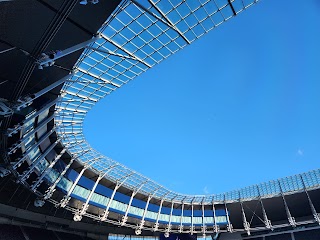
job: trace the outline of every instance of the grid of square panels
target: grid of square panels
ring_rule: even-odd
[[[126,180],[124,185],[132,189],[138,189],[145,194],[154,193],[155,197],[178,201],[183,201],[187,203],[205,203],[231,201],[241,198],[247,199],[278,194],[281,190],[278,183],[274,182],[265,183],[258,186],[253,186],[237,191],[211,196],[190,196],[178,194],[168,190],[162,186],[136,172],[97,152],[86,142],[82,132],[83,120],[87,113],[99,100],[144,72],[200,37],[207,32],[254,4],[258,0],[198,0],[132,0],[123,2],[115,12],[104,24],[99,31],[101,37],[87,49],[83,53],[75,66],[76,72],[64,86],[61,93],[62,97],[56,108],[57,112],[56,122],[63,125],[58,130],[65,144],[71,143],[79,143],[69,149],[70,153],[77,155],[79,160],[92,166],[93,170],[102,172],[112,166],[116,166],[107,177],[114,181]],[[280,181],[284,193],[301,189],[302,183],[299,179],[288,178]],[[312,188],[320,183],[319,173],[310,173],[303,175],[306,188]]]
[[[197,0],[199,1],[191,0],[180,1],[174,0],[151,0],[153,6],[161,11],[164,17],[182,34],[187,38],[190,43],[197,39],[209,31],[247,8],[258,1],[256,0],[230,0],[232,1],[224,0]]]

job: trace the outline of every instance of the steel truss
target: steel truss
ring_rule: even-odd
[[[85,42],[55,54],[52,58],[38,59],[38,65],[42,67],[57,59],[80,49],[84,49],[83,53],[70,74],[33,95],[20,98],[13,108],[17,111],[31,104],[36,99],[62,84],[61,96],[46,105],[27,119],[7,131],[9,138],[20,131],[30,118],[35,118],[50,108],[55,105],[55,114],[42,120],[37,127],[26,132],[19,141],[8,150],[8,154],[12,155],[32,136],[54,119],[56,125],[44,134],[17,159],[13,160],[10,170],[18,173],[18,169],[25,160],[30,160],[29,166],[25,171],[18,175],[18,180],[26,185],[30,176],[51,151],[61,144],[63,148],[58,151],[53,160],[43,169],[39,171],[37,179],[28,187],[39,195],[37,205],[41,206],[43,200],[47,200],[74,213],[74,221],[81,221],[84,216],[122,226],[134,228],[138,236],[144,229],[164,232],[167,236],[172,232],[184,232],[194,234],[201,232],[203,236],[212,233],[245,231],[249,235],[255,228],[248,222],[244,207],[244,202],[252,200],[258,200],[262,209],[263,220],[266,229],[273,229],[279,227],[271,224],[263,204],[263,198],[281,197],[286,211],[289,226],[295,227],[299,225],[311,222],[316,222],[320,224],[320,218],[307,191],[319,188],[320,178],[319,170],[257,185],[226,193],[204,196],[200,195],[194,196],[180,194],[169,190],[154,181],[95,151],[85,140],[83,133],[83,121],[88,111],[101,99],[184,47],[190,44],[207,32],[240,13],[258,1],[227,1],[223,5],[214,0],[200,1],[183,1],[175,5],[170,1],[166,8],[161,7],[162,0],[149,0],[144,2],[137,0],[123,1],[115,13],[103,25],[95,37]],[[291,213],[286,200],[286,195],[305,191],[314,219],[313,221],[297,222]],[[103,215],[91,214],[87,211],[96,189],[104,177],[115,184],[112,193],[103,209]],[[69,202],[73,193],[85,171],[90,171],[96,173],[96,179],[93,186],[80,209],[70,207]],[[115,201],[115,196],[120,187],[125,187],[131,191],[130,199],[127,204],[121,221],[117,222],[109,218],[110,209]],[[83,165],[79,174],[63,198],[60,202],[54,200],[53,195],[60,181],[65,180],[65,175],[75,161]],[[56,179],[51,182],[43,195],[37,189],[51,171],[55,165],[66,152],[72,156],[70,160]],[[137,225],[128,222],[128,215],[133,207],[132,203],[138,192],[148,197]],[[228,205],[236,202],[240,204],[243,223],[243,229],[234,229],[230,219]],[[145,223],[149,205],[153,198],[160,201],[155,221],[152,227],[147,227]],[[59,137],[52,143],[35,159],[30,159],[31,153],[40,148],[41,144],[51,136],[55,131]],[[216,205],[223,206],[226,220],[226,231],[220,228],[216,209]],[[170,212],[165,227],[159,227],[164,203],[170,204]],[[202,212],[200,227],[196,226],[198,221],[195,215],[195,208],[200,208]],[[191,207],[190,223],[184,220],[186,206]],[[206,223],[205,208],[210,208],[212,221]],[[174,215],[175,204],[181,205],[181,216]],[[173,228],[173,221],[174,217],[179,217],[180,223],[177,229]],[[205,12],[205,17],[202,18],[196,14],[199,10]],[[191,15],[197,21],[193,25],[188,19]],[[125,23],[120,14],[125,14],[129,20]],[[183,14],[178,10],[181,6],[188,10]],[[206,8],[209,4],[212,8],[211,12]],[[182,23],[187,27],[181,28]]]

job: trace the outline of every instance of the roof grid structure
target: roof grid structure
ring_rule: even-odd
[[[132,80],[147,70],[199,38],[206,33],[259,1],[257,0],[186,0],[182,1],[174,0],[124,0],[116,10],[103,25],[98,32],[101,37],[87,48],[82,54],[75,66],[75,73],[64,86],[61,93],[62,97],[56,106],[57,114],[55,120],[63,124],[58,130],[59,134],[64,136],[62,140],[65,144],[76,141],[81,142],[68,151],[72,154],[87,150],[87,153],[77,157],[81,162],[91,164],[93,171],[102,172],[110,166],[117,165],[105,177],[115,182],[125,181],[123,185],[133,190],[140,188],[139,191],[148,195],[154,193],[154,197],[189,204],[195,203],[230,202],[242,199],[253,199],[262,196],[270,196],[279,195],[281,191],[286,192],[303,190],[302,178],[307,189],[319,186],[320,180],[319,169],[308,173],[282,179],[278,183],[273,181],[222,194],[206,196],[191,196],[175,193],[134,171],[92,149],[83,136],[83,121],[86,114],[94,105],[98,101],[118,88]]]

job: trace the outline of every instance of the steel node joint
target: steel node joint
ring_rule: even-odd
[[[49,67],[54,65],[56,60],[73,53],[79,50],[83,49],[88,45],[94,42],[100,38],[102,37],[100,36],[102,35],[98,34],[91,39],[71,47],[64,50],[53,50],[46,53],[41,53],[39,57],[36,61],[36,62],[38,65],[38,69],[42,70],[45,67]]]

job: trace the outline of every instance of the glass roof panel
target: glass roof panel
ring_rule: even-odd
[[[277,195],[282,191],[287,192],[301,190],[305,185],[308,189],[319,186],[320,180],[319,170],[296,176],[249,187],[236,191],[210,196],[189,196],[175,193],[134,171],[107,157],[103,156],[92,148],[85,140],[82,130],[82,122],[86,114],[96,102],[155,65],[191,43],[209,31],[258,1],[256,0],[234,0],[231,7],[227,0],[187,0],[183,1],[171,0],[133,0],[129,1],[123,1],[112,15],[103,25],[98,33],[101,37],[87,48],[82,54],[75,66],[75,73],[65,85],[62,90],[62,97],[56,107],[57,112],[56,120],[59,125],[58,131],[65,145],[76,142],[80,143],[69,148],[70,152],[75,155],[79,154],[78,159],[84,163],[91,164],[93,171],[105,171],[111,166],[117,165],[107,176],[110,180],[123,182],[124,186],[133,189],[141,187],[140,192],[147,194],[154,194],[155,197],[188,203],[205,203],[231,201],[238,200],[239,198],[248,199],[256,198],[260,195],[265,196]]]

